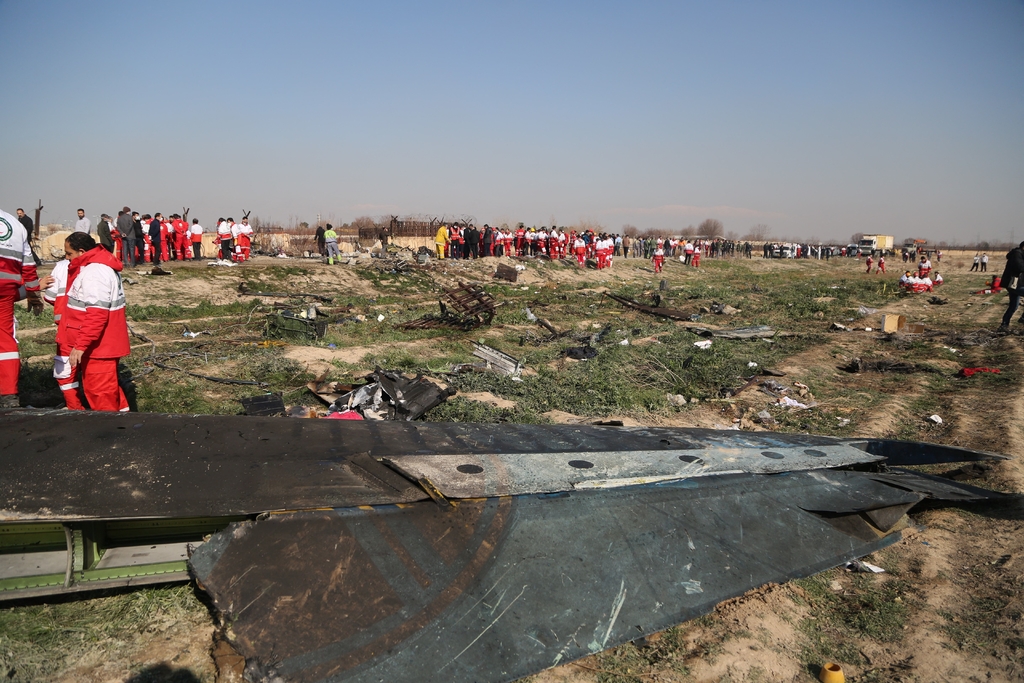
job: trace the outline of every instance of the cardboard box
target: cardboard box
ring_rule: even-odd
[[[893,315],[889,314],[882,317],[882,331],[887,333],[900,331],[906,326],[906,320],[905,316],[899,315]]]
[[[908,323],[901,331],[906,334],[921,334],[925,332],[925,326],[920,323]]]

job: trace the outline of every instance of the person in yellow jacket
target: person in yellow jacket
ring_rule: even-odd
[[[328,265],[333,265],[335,260],[335,259],[339,259],[339,251],[337,242],[338,236],[332,225],[328,223],[325,230],[324,235],[327,258]]]
[[[447,225],[441,225],[438,229],[435,238],[435,243],[438,259],[444,259],[445,257],[446,245],[449,243],[449,237]]]

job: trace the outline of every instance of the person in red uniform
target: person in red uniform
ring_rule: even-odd
[[[655,273],[661,273],[663,265],[665,259],[665,255],[663,246],[657,246],[653,255],[653,264]]]
[[[189,239],[189,227],[187,222],[178,214],[174,214],[171,221],[171,225],[173,233],[173,250],[176,252],[177,260],[182,261],[186,261],[186,251],[188,247]]]
[[[14,303],[21,298],[20,291],[23,286],[26,291],[30,310],[37,315],[42,311],[43,303],[39,292],[40,286],[26,228],[16,217],[0,210],[0,408],[19,408],[18,385],[20,373],[20,357],[15,331]],[[105,249],[99,248],[105,254],[109,254]]]
[[[117,380],[117,360],[130,354],[130,347],[125,312],[125,298],[119,274],[123,266],[87,234],[73,233],[64,241],[65,256],[69,261],[67,281],[67,303],[58,325],[57,340],[59,347],[69,349],[67,365],[72,376],[77,376],[88,405],[95,411],[128,411],[128,402]]]
[[[873,257],[869,255],[866,260],[866,273],[870,275],[874,262]]]
[[[879,259],[876,270],[876,274],[880,273],[878,272],[884,273],[886,272],[884,254],[878,258]]]

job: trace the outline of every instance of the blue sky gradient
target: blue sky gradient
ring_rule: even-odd
[[[128,205],[140,210],[171,212],[187,206],[204,222],[245,209],[284,222],[330,216],[339,224],[363,214],[470,214],[482,222],[572,223],[586,218],[616,230],[626,223],[671,232],[713,216],[741,235],[756,223],[768,223],[775,235],[843,241],[857,231],[952,241],[1024,239],[1024,3],[1020,2],[548,2],[491,3],[333,2],[76,2],[7,0],[0,3],[4,41],[0,85],[7,100],[0,128],[0,209],[29,208],[42,197],[45,222],[70,221],[80,205],[92,216]]]

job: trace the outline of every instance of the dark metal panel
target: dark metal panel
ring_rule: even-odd
[[[871,454],[885,457],[891,466],[903,466],[976,461],[996,459],[1005,460],[1008,456],[958,447],[922,442],[902,441],[883,439],[847,439],[850,445],[862,449]]]
[[[196,575],[224,616],[255,680],[318,681],[508,681],[631,640],[709,611],[718,602],[765,583],[811,574],[884,546],[896,537],[860,541],[802,506],[829,501],[841,512],[868,504],[875,510],[906,503],[907,491],[873,480],[871,473],[817,472],[782,475],[732,475],[621,489],[465,500],[448,509],[430,503],[319,513],[281,515],[221,532],[227,543],[208,543],[192,557]],[[280,608],[300,601],[307,607],[300,614]],[[339,620],[331,614],[355,614],[359,619]],[[351,549],[341,559],[333,548]]]
[[[427,423],[314,420],[237,416],[193,416],[14,410],[0,413],[0,521],[100,519],[239,515],[270,511],[353,506],[423,500],[423,491],[373,467],[371,461],[394,456],[427,455],[579,454],[617,452],[627,461],[630,453],[676,451],[727,455],[738,450],[773,452],[782,449],[829,452],[855,445],[875,456],[907,451],[963,460],[990,456],[960,449],[888,441],[885,452],[875,452],[873,443],[806,435],[691,429],[587,426]]]
[[[231,416],[178,416],[151,414],[11,414],[0,417],[0,519],[9,521],[221,516],[288,510],[423,500],[424,492],[408,482],[396,486],[397,475],[376,463],[350,467],[349,457],[368,450],[366,438],[334,426],[339,421]]]

